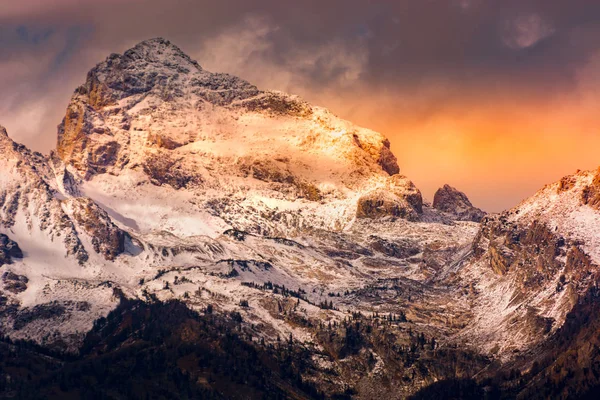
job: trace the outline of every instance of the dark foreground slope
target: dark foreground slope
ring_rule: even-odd
[[[50,353],[45,349],[29,343],[4,340],[0,345],[0,398],[47,398],[158,399],[181,398],[268,399],[371,398],[376,396],[397,397],[398,391],[413,378],[418,385],[458,374],[462,377],[469,376],[487,364],[486,360],[463,351],[441,350],[436,354],[435,341],[411,332],[408,348],[396,347],[397,338],[389,327],[400,318],[378,320],[360,316],[339,326],[314,326],[323,351],[300,344],[293,338],[283,338],[275,344],[268,344],[254,339],[241,323],[239,314],[217,315],[208,310],[202,315],[190,310],[182,303],[175,301],[164,303],[123,300],[120,306],[106,318],[98,320],[86,339],[78,357]],[[329,360],[345,363],[347,367],[337,372],[318,360]],[[381,375],[365,373],[378,362],[387,366]],[[376,360],[373,353],[382,354],[385,360]]]
[[[266,344],[252,337],[240,322],[240,314],[216,315],[209,310],[199,315],[179,302],[147,302],[123,300],[120,306],[107,317],[96,322],[78,356],[58,354],[28,342],[0,341],[0,398],[111,399],[174,399],[178,398],[253,399],[388,398],[397,397],[401,381],[411,379],[429,381],[412,399],[499,399],[594,398],[600,386],[600,321],[597,317],[600,307],[598,291],[591,291],[567,318],[567,322],[548,342],[517,359],[514,364],[502,366],[463,351],[437,350],[433,340],[417,335],[406,350],[393,345],[397,340],[373,319],[358,316],[343,327],[314,327],[323,351],[319,352],[300,344],[292,338],[283,338],[275,345]],[[385,363],[384,376],[379,378],[367,373],[356,381],[351,370],[339,372],[330,370],[317,360],[328,358],[351,361],[350,367],[361,376],[361,369],[378,362]],[[410,366],[419,371],[419,376],[401,375]],[[373,360],[373,352],[384,355],[385,360]],[[525,373],[517,372],[533,362],[533,366]]]
[[[133,399],[203,398],[227,399],[294,398],[301,399],[322,397],[312,384],[303,382],[298,373],[310,368],[309,357],[300,347],[286,344],[277,347],[252,344],[241,330],[236,314],[230,316],[198,315],[179,302],[159,303],[147,303],[139,301],[125,301],[105,319],[98,320],[87,338],[78,358],[45,353],[43,349],[30,344],[5,342],[0,345],[0,398],[64,398]]]

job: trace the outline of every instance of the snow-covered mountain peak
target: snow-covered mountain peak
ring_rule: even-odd
[[[150,148],[173,150],[200,142],[222,143],[221,153],[240,156],[240,151],[222,151],[243,147],[252,149],[250,154],[274,156],[272,148],[280,152],[281,159],[298,152],[306,155],[320,153],[336,164],[338,156],[361,163],[362,154],[368,156],[386,172],[392,174],[399,172],[395,158],[389,149],[389,142],[380,134],[357,127],[334,116],[326,110],[311,106],[297,97],[278,92],[263,92],[244,80],[227,74],[211,73],[202,69],[178,48],[163,39],[152,39],[141,43],[121,55],[113,54],[90,71],[85,83],[76,90],[59,130],[58,141],[58,154],[67,164],[71,164],[85,176],[121,169]],[[287,149],[264,142],[283,141]]]
[[[239,207],[297,213],[301,210],[318,219],[317,225],[344,227],[354,219],[359,196],[397,184],[389,177],[399,172],[397,160],[390,150],[390,143],[383,135],[342,120],[323,108],[311,105],[296,96],[270,91],[262,91],[244,80],[227,74],[211,73],[201,68],[178,48],[164,39],[152,39],[141,43],[121,55],[113,54],[91,70],[84,84],[75,91],[63,121],[59,127],[57,153],[69,170],[85,181],[89,193],[106,192],[119,187],[114,196],[124,195],[125,204],[132,191],[144,191],[147,184],[156,187],[143,196],[161,197],[155,194],[179,191],[179,197],[198,196],[204,201],[233,202]],[[251,222],[227,221],[237,228],[255,230],[258,220],[254,211]],[[223,204],[215,211],[212,203],[210,213],[222,214]],[[237,217],[245,213],[228,210],[227,215]],[[395,187],[393,196],[402,196],[401,187]],[[413,190],[409,184],[406,195],[411,196]],[[261,225],[270,225],[261,217]]]
[[[278,92],[263,91],[236,77],[204,71],[168,42],[156,39],[145,42],[119,56],[114,54],[91,70],[84,84],[75,91],[59,130],[57,150],[46,158],[6,139],[6,167],[0,177],[0,233],[23,250],[23,256],[2,267],[9,277],[10,301],[16,311],[0,322],[17,337],[43,338],[58,325],[37,321],[14,329],[14,320],[32,311],[27,308],[62,300],[67,311],[58,331],[75,333],[67,321],[78,320],[83,331],[118,301],[113,288],[130,297],[193,298],[196,305],[205,304],[202,293],[194,294],[199,284],[223,296],[222,308],[236,309],[227,298],[254,297],[259,315],[248,317],[274,326],[273,331],[287,336],[289,330],[269,314],[271,294],[260,294],[248,283],[259,282],[306,290],[312,299],[307,314],[317,316],[324,310],[313,305],[328,300],[331,293],[367,290],[365,297],[351,302],[370,304],[369,285],[380,287],[379,280],[407,279],[407,285],[444,278],[468,251],[479,225],[460,221],[431,208],[411,181],[401,174],[389,142],[382,134],[357,126],[294,96]],[[88,302],[91,312],[73,306],[74,301]]]
[[[12,174],[13,170],[32,175],[45,175],[47,171],[44,166],[45,157],[39,153],[33,152],[28,149],[24,146],[13,141],[8,134],[7,130],[2,126],[0,126],[0,164],[2,171],[0,178],[5,178]]]
[[[229,90],[238,92],[237,96],[243,97],[248,95],[247,91],[251,91],[250,95],[255,95],[257,91],[256,87],[241,79],[227,74],[212,73],[202,69],[199,64],[173,44],[163,38],[155,38],[140,43],[121,54],[112,54],[104,61],[100,63],[89,72],[86,83],[76,91],[84,94],[99,89],[106,89],[96,93],[89,93],[93,103],[99,100],[106,103],[117,102],[126,97],[149,92],[155,89],[160,90],[162,95],[171,99],[184,96],[186,90],[191,91],[201,88],[213,90]],[[94,100],[94,94],[101,95]],[[102,95],[110,96],[102,99]]]

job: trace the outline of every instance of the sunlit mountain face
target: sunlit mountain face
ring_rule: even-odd
[[[227,399],[592,398],[599,385],[600,181],[598,95],[600,5],[594,2],[461,0],[442,2],[252,2],[124,1],[91,2],[26,0],[0,8],[0,363],[0,398],[222,398]]]

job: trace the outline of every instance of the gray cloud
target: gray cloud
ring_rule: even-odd
[[[506,30],[504,40],[506,45],[515,49],[521,49],[528,48],[535,45],[544,39],[555,33],[554,27],[548,22],[543,20],[541,16],[537,14],[529,14],[525,15],[521,15],[511,20],[506,23]]]
[[[44,62],[46,76],[36,70],[41,67],[30,61],[31,81],[54,79],[52,68],[70,70],[82,79],[86,70],[110,52],[121,51],[148,37],[165,36],[213,68],[237,73],[285,89],[300,87],[329,87],[347,89],[368,84],[376,90],[392,87],[407,93],[420,90],[434,82],[450,82],[464,90],[478,90],[482,85],[493,92],[509,85],[524,85],[527,92],[552,85],[556,91],[572,85],[576,67],[583,65],[600,46],[593,33],[598,33],[600,21],[600,4],[595,1],[578,0],[567,2],[560,0],[451,0],[415,1],[411,0],[370,2],[358,0],[305,1],[301,2],[226,0],[218,2],[182,0],[111,0],[102,2],[74,0],[21,0],[0,9],[2,59],[34,58],[53,50],[55,65]],[[256,66],[266,67],[265,73],[279,74],[271,77],[257,77]],[[19,71],[15,77],[22,81],[26,72]],[[3,74],[6,79],[14,81],[14,76]],[[62,41],[62,48],[57,47],[56,41]]]

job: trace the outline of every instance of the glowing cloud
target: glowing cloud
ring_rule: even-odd
[[[503,39],[505,44],[509,47],[516,49],[522,49],[531,47],[539,42],[555,33],[555,28],[546,21],[538,14],[531,14],[527,15],[521,15],[507,22],[505,27],[505,31]]]

